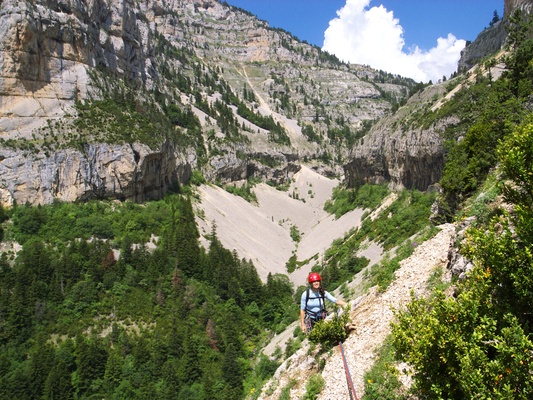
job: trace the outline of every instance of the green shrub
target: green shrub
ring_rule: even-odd
[[[237,196],[241,197],[247,201],[251,203],[256,203],[258,202],[256,194],[252,190],[253,185],[247,182],[246,184],[240,186],[234,185],[225,185],[224,188],[226,191]]]
[[[291,273],[295,271],[297,266],[297,259],[296,254],[293,253],[289,259],[286,264],[286,269],[288,273]]]
[[[354,189],[348,189],[341,186],[334,188],[331,200],[325,201],[324,210],[334,215],[338,218],[347,213],[357,208],[368,209],[375,209],[381,204],[383,200],[390,192],[386,185],[376,185],[366,184]]]
[[[331,346],[336,344],[345,340],[347,336],[345,326],[349,321],[349,306],[346,306],[343,313],[339,315],[336,311],[331,319],[323,320],[316,323],[308,336],[309,340],[314,343],[319,343],[325,346]]]
[[[300,232],[297,226],[295,225],[291,225],[290,230],[290,235],[292,240],[297,243],[300,241],[301,237]]]
[[[315,400],[320,393],[324,387],[325,383],[324,378],[319,374],[313,374],[310,378],[306,386],[306,392],[302,398],[304,400]]]
[[[533,185],[533,124],[526,124],[518,129],[500,145],[498,152],[503,170],[512,182],[504,186],[504,200],[513,207],[513,213],[504,212],[493,218],[487,226],[481,226],[469,231],[462,252],[473,262],[474,267],[467,278],[459,283],[454,297],[448,298],[441,290],[429,299],[412,299],[406,310],[397,312],[398,319],[392,328],[392,339],[398,357],[414,367],[413,382],[413,393],[429,399],[454,398],[529,399],[533,390],[530,367],[533,363],[533,353],[531,305],[533,301],[533,267],[531,245],[533,238],[533,197],[531,189]]]
[[[398,198],[387,208],[380,212],[377,218],[373,220],[367,219],[363,221],[359,234],[382,244],[386,251],[400,244],[416,233],[431,225],[429,218],[431,214],[431,207],[435,200],[437,194],[430,192],[425,193],[414,190],[404,190],[398,193]]]

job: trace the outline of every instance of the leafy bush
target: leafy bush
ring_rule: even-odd
[[[240,186],[234,185],[225,185],[224,188],[227,192],[241,197],[247,201],[251,203],[257,203],[257,195],[253,192],[251,184],[247,182],[246,184]]]
[[[530,308],[533,303],[533,263],[531,247],[533,240],[533,192],[533,123],[519,127],[498,149],[503,171],[512,182],[504,186],[504,199],[513,206],[513,213],[505,212],[493,218],[488,225],[472,229],[468,233],[463,252],[475,265],[469,276],[457,286],[455,297],[449,299],[441,291],[429,299],[412,299],[406,310],[397,312],[398,318],[392,329],[393,344],[397,351],[397,356],[414,367],[414,392],[430,399],[451,398],[499,398],[528,399],[533,391],[530,368],[533,363],[533,342],[531,338],[533,323]]]
[[[289,259],[286,263],[286,269],[289,274],[295,271],[297,266],[297,258],[296,254],[293,253]]]
[[[509,314],[501,322],[495,317],[489,304],[484,303],[490,289],[483,271],[477,270],[470,279],[468,288],[465,287],[457,299],[446,299],[442,293],[431,300],[413,299],[406,311],[398,314],[399,322],[393,325],[393,343],[397,350],[397,355],[414,367],[416,371],[413,376],[415,393],[424,393],[425,397],[430,399],[453,398],[503,398],[528,399],[533,389],[533,383],[530,378],[529,366],[533,361],[533,343],[524,332],[516,318]]]
[[[343,313],[339,315],[336,311],[330,319],[322,320],[317,322],[308,336],[309,340],[314,343],[319,343],[325,346],[331,346],[345,340],[347,336],[345,326],[349,321],[349,306],[346,306]]]
[[[400,244],[416,233],[431,225],[429,219],[431,212],[431,207],[435,200],[436,194],[432,192],[428,192],[424,193],[416,190],[404,190],[399,193],[398,198],[387,208],[380,212],[379,216],[373,220],[365,219],[362,225],[360,235],[365,236],[370,240],[374,240],[382,244],[385,250],[390,249]]]
[[[293,241],[297,243],[299,242],[301,238],[299,230],[297,226],[295,225],[291,225],[290,230],[290,236]]]

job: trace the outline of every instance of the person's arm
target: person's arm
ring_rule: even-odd
[[[303,333],[306,334],[305,317],[305,311],[302,309],[300,309],[300,326]]]
[[[326,299],[331,302],[342,307],[346,306],[347,303],[344,301],[336,298],[330,293],[326,291],[325,294]]]

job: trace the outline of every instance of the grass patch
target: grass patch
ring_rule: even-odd
[[[372,368],[364,374],[365,394],[361,400],[394,400],[403,399],[406,397],[401,392],[401,383],[399,380],[399,373],[395,365],[394,349],[392,345],[391,340],[387,338],[377,352],[376,360]]]

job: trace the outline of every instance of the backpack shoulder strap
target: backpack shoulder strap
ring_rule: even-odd
[[[319,299],[319,303],[321,306],[322,310],[326,311],[325,310],[325,296],[319,293],[319,296],[314,296],[314,298],[318,298]],[[308,309],[307,305],[309,300],[309,293],[310,289],[308,288],[306,291],[306,298],[305,307],[305,311],[309,310]],[[321,300],[321,305],[320,303]]]

